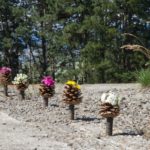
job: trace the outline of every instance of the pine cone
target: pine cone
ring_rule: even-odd
[[[28,88],[28,85],[26,85],[22,83],[16,85],[17,90],[22,91],[23,91]]]
[[[54,88],[55,90],[54,86],[52,87],[45,86],[43,83],[42,86],[41,84],[39,89],[41,96],[46,97],[48,98],[53,96],[55,92]]]
[[[73,105],[78,104],[80,103],[82,99],[81,95],[81,91],[77,88],[73,86],[69,85],[65,85],[65,87],[63,88],[65,88],[63,92],[64,92],[63,95],[63,101],[67,104]]]
[[[10,74],[0,74],[0,83],[3,84],[8,84],[10,81]]]
[[[117,106],[114,106],[109,103],[103,103],[102,105],[101,103],[101,108],[100,112],[101,116],[106,117],[106,118],[109,117],[115,117],[119,115],[119,110],[120,112],[119,107],[120,106],[115,105]]]

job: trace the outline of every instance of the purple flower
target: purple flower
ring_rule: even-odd
[[[10,74],[12,70],[10,69],[12,68],[6,67],[1,67],[0,70],[0,74],[6,74],[4,75]]]
[[[51,76],[45,76],[42,80],[41,82],[45,85],[49,87],[53,87],[55,83],[55,82]]]

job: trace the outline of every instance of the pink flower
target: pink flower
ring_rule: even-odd
[[[51,76],[45,76],[42,80],[41,82],[45,85],[49,87],[53,87],[55,83],[55,82]]]
[[[1,67],[0,70],[0,74],[6,74],[4,75],[10,74],[12,70],[10,69],[12,68],[6,67]]]

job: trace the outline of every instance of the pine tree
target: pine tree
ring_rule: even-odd
[[[22,53],[23,43],[22,45],[21,40],[17,33],[17,29],[20,28],[18,27],[24,23],[24,8],[20,6],[18,6],[18,2],[17,1],[13,1],[7,0],[6,1],[2,0],[0,2],[0,22],[1,26],[0,31],[0,50],[3,55],[2,59],[4,63],[4,65],[11,67],[13,69],[13,73],[14,75],[17,71],[18,73],[19,63],[19,54]]]
[[[59,72],[59,74],[63,80],[68,78],[90,83],[105,82],[126,82],[134,80],[133,74],[136,69],[144,67],[146,58],[139,53],[128,52],[119,48],[125,44],[139,44],[137,40],[127,35],[132,34],[140,38],[142,43],[141,45],[149,48],[149,36],[150,30],[148,21],[150,12],[149,10],[150,6],[149,0],[112,0],[114,1],[106,0],[84,0],[80,1],[66,0],[30,0],[20,1],[0,0],[0,48],[2,65],[10,66],[14,70],[13,74],[23,69],[32,76],[38,78],[50,72],[53,77]],[[27,51],[29,51],[29,56],[26,57]],[[39,41],[34,41],[33,37],[38,40]],[[26,48],[27,46],[27,50],[23,50]]]

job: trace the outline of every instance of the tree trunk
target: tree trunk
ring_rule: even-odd
[[[44,37],[42,37],[42,52],[43,58],[43,62],[42,66],[44,75],[46,75],[47,65],[47,60],[46,51],[47,53],[46,46],[46,41]],[[41,26],[43,27],[43,23],[41,23],[42,25]]]
[[[108,117],[106,121],[106,135],[111,136],[112,136],[113,130],[113,117]]]
[[[42,71],[41,75],[44,76],[42,75],[46,75],[47,65],[47,51],[46,40],[44,36],[42,34],[42,40],[41,38],[42,42]],[[38,1],[39,3],[39,13],[40,17],[43,17],[45,14],[46,9],[47,5],[46,5],[45,1],[40,0]],[[40,25],[41,23],[41,31],[44,32],[45,30],[45,25],[44,21],[41,21]]]

